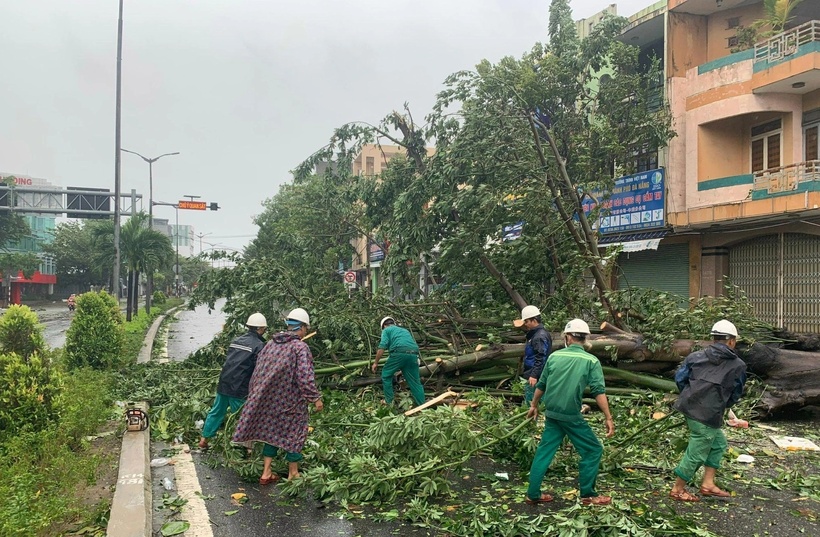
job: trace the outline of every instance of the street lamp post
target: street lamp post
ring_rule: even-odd
[[[153,182],[152,167],[153,163],[166,156],[172,156],[181,154],[178,152],[167,153],[151,158],[146,157],[134,151],[121,148],[121,151],[136,155],[149,164],[149,229],[152,229],[152,220]]]
[[[163,157],[177,155],[181,154],[178,152],[167,153],[151,158],[146,157],[136,152],[122,148],[120,148],[121,151],[139,156],[142,159],[149,164],[149,229],[153,230],[153,176],[152,169],[153,163]],[[153,285],[153,268],[148,272],[146,296],[146,305],[147,313],[150,313],[152,301]]]
[[[176,290],[176,295],[178,299],[180,296],[180,277],[179,254],[179,229],[178,216],[179,204],[174,205],[176,216],[175,236],[176,240],[176,268],[175,272]]]
[[[207,233],[200,233],[195,236],[199,238],[200,248],[200,255],[202,254],[203,250],[203,245],[202,247],[203,242],[202,239],[206,236],[208,236],[212,234],[211,232]]]

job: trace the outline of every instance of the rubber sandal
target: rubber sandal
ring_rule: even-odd
[[[669,497],[677,501],[686,502],[699,502],[700,498],[684,490],[685,491],[678,492],[670,491]]]
[[[554,500],[553,496],[545,493],[541,494],[540,498],[536,499],[526,498],[525,503],[531,505],[536,505],[551,502]]]
[[[731,493],[725,491],[718,488],[714,489],[710,489],[700,488],[701,495],[705,496],[725,498],[731,497]]]
[[[580,500],[583,505],[593,505],[598,506],[609,505],[611,502],[611,497],[607,496],[596,496],[592,497],[585,497]]]
[[[277,482],[280,478],[280,476],[276,474],[271,474],[273,475],[269,478],[260,478],[259,480],[259,484],[262,485],[268,485]]]
[[[209,448],[209,444],[207,439],[203,438],[198,442],[198,447],[202,450],[206,450]]]

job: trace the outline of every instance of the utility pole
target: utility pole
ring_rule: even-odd
[[[120,167],[121,121],[121,85],[122,71],[121,67],[122,57],[123,13],[123,0],[119,0],[117,55],[116,73],[115,122],[115,197],[114,220],[114,264],[112,276],[112,290],[119,306],[120,292],[120,265],[121,255],[119,242],[120,238],[120,208],[119,210],[121,184]]]

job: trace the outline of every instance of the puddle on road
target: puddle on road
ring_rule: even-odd
[[[168,341],[167,345],[168,355],[171,360],[180,361],[210,342],[216,334],[220,332],[226,319],[222,309],[226,301],[222,299],[215,303],[215,310],[209,311],[207,305],[198,306],[195,310],[181,310],[176,315],[177,320],[170,325],[168,332]]]

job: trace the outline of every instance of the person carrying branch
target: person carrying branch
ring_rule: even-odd
[[[680,394],[674,405],[675,409],[684,414],[690,433],[688,445],[683,457],[674,471],[676,478],[669,496],[674,500],[686,502],[698,502],[700,498],[688,492],[685,487],[694,477],[698,469],[703,465],[704,471],[699,493],[704,496],[729,497],[730,493],[719,488],[714,481],[715,475],[728,444],[721,428],[725,411],[738,401],[742,395],[746,379],[746,365],[735,352],[738,334],[736,327],[729,320],[719,320],[711,329],[713,343],[705,349],[691,353],[684,361],[674,375]]]
[[[308,405],[313,404],[317,412],[323,409],[321,394],[316,386],[312,355],[308,345],[302,339],[306,336],[310,323],[310,317],[304,309],[296,308],[289,313],[286,320],[287,330],[274,335],[259,354],[256,368],[250,382],[248,398],[240,416],[233,438],[233,442],[247,442],[254,441],[263,443],[263,471],[258,484],[267,485],[279,480],[279,476],[271,471],[272,460],[280,449],[284,451],[288,467],[288,480],[299,477],[298,464],[303,458],[301,453],[307,438],[309,417]]]
[[[607,439],[615,434],[615,429],[605,392],[605,385],[602,367],[598,359],[585,351],[586,339],[590,332],[588,324],[580,319],[573,319],[567,323],[564,329],[565,348],[555,351],[547,362],[535,387],[535,392],[527,414],[528,419],[537,417],[539,401],[544,398],[546,419],[543,433],[531,466],[526,501],[530,505],[550,502],[554,498],[549,494],[541,493],[541,486],[546,473],[565,436],[569,438],[580,457],[579,470],[579,483],[581,503],[585,505],[606,505],[612,502],[610,497],[599,495],[595,489],[603,447],[581,413],[582,399],[585,387],[589,386],[590,392],[605,417]]]
[[[198,444],[199,448],[203,450],[209,448],[209,439],[215,436],[224,419],[228,408],[235,414],[243,406],[248,395],[249,383],[255,369],[258,355],[266,343],[263,335],[266,330],[267,322],[264,316],[258,312],[250,315],[246,323],[248,331],[231,342],[221,371],[217,388],[215,401],[204,422],[201,439]]]
[[[524,404],[529,405],[532,401],[536,386],[551,351],[552,342],[551,336],[542,323],[541,312],[536,306],[528,305],[521,310],[521,318],[513,321],[514,326],[526,329],[526,343],[523,361],[523,369],[521,375],[526,381],[524,396]]]
[[[392,317],[387,316],[381,320],[380,325],[382,332],[377,352],[371,368],[375,374],[379,362],[386,351],[390,354],[381,373],[386,405],[392,404],[394,398],[393,379],[396,372],[401,371],[408,385],[413,399],[417,406],[423,404],[425,400],[424,390],[420,380],[419,369],[419,347],[409,330],[396,325]]]

